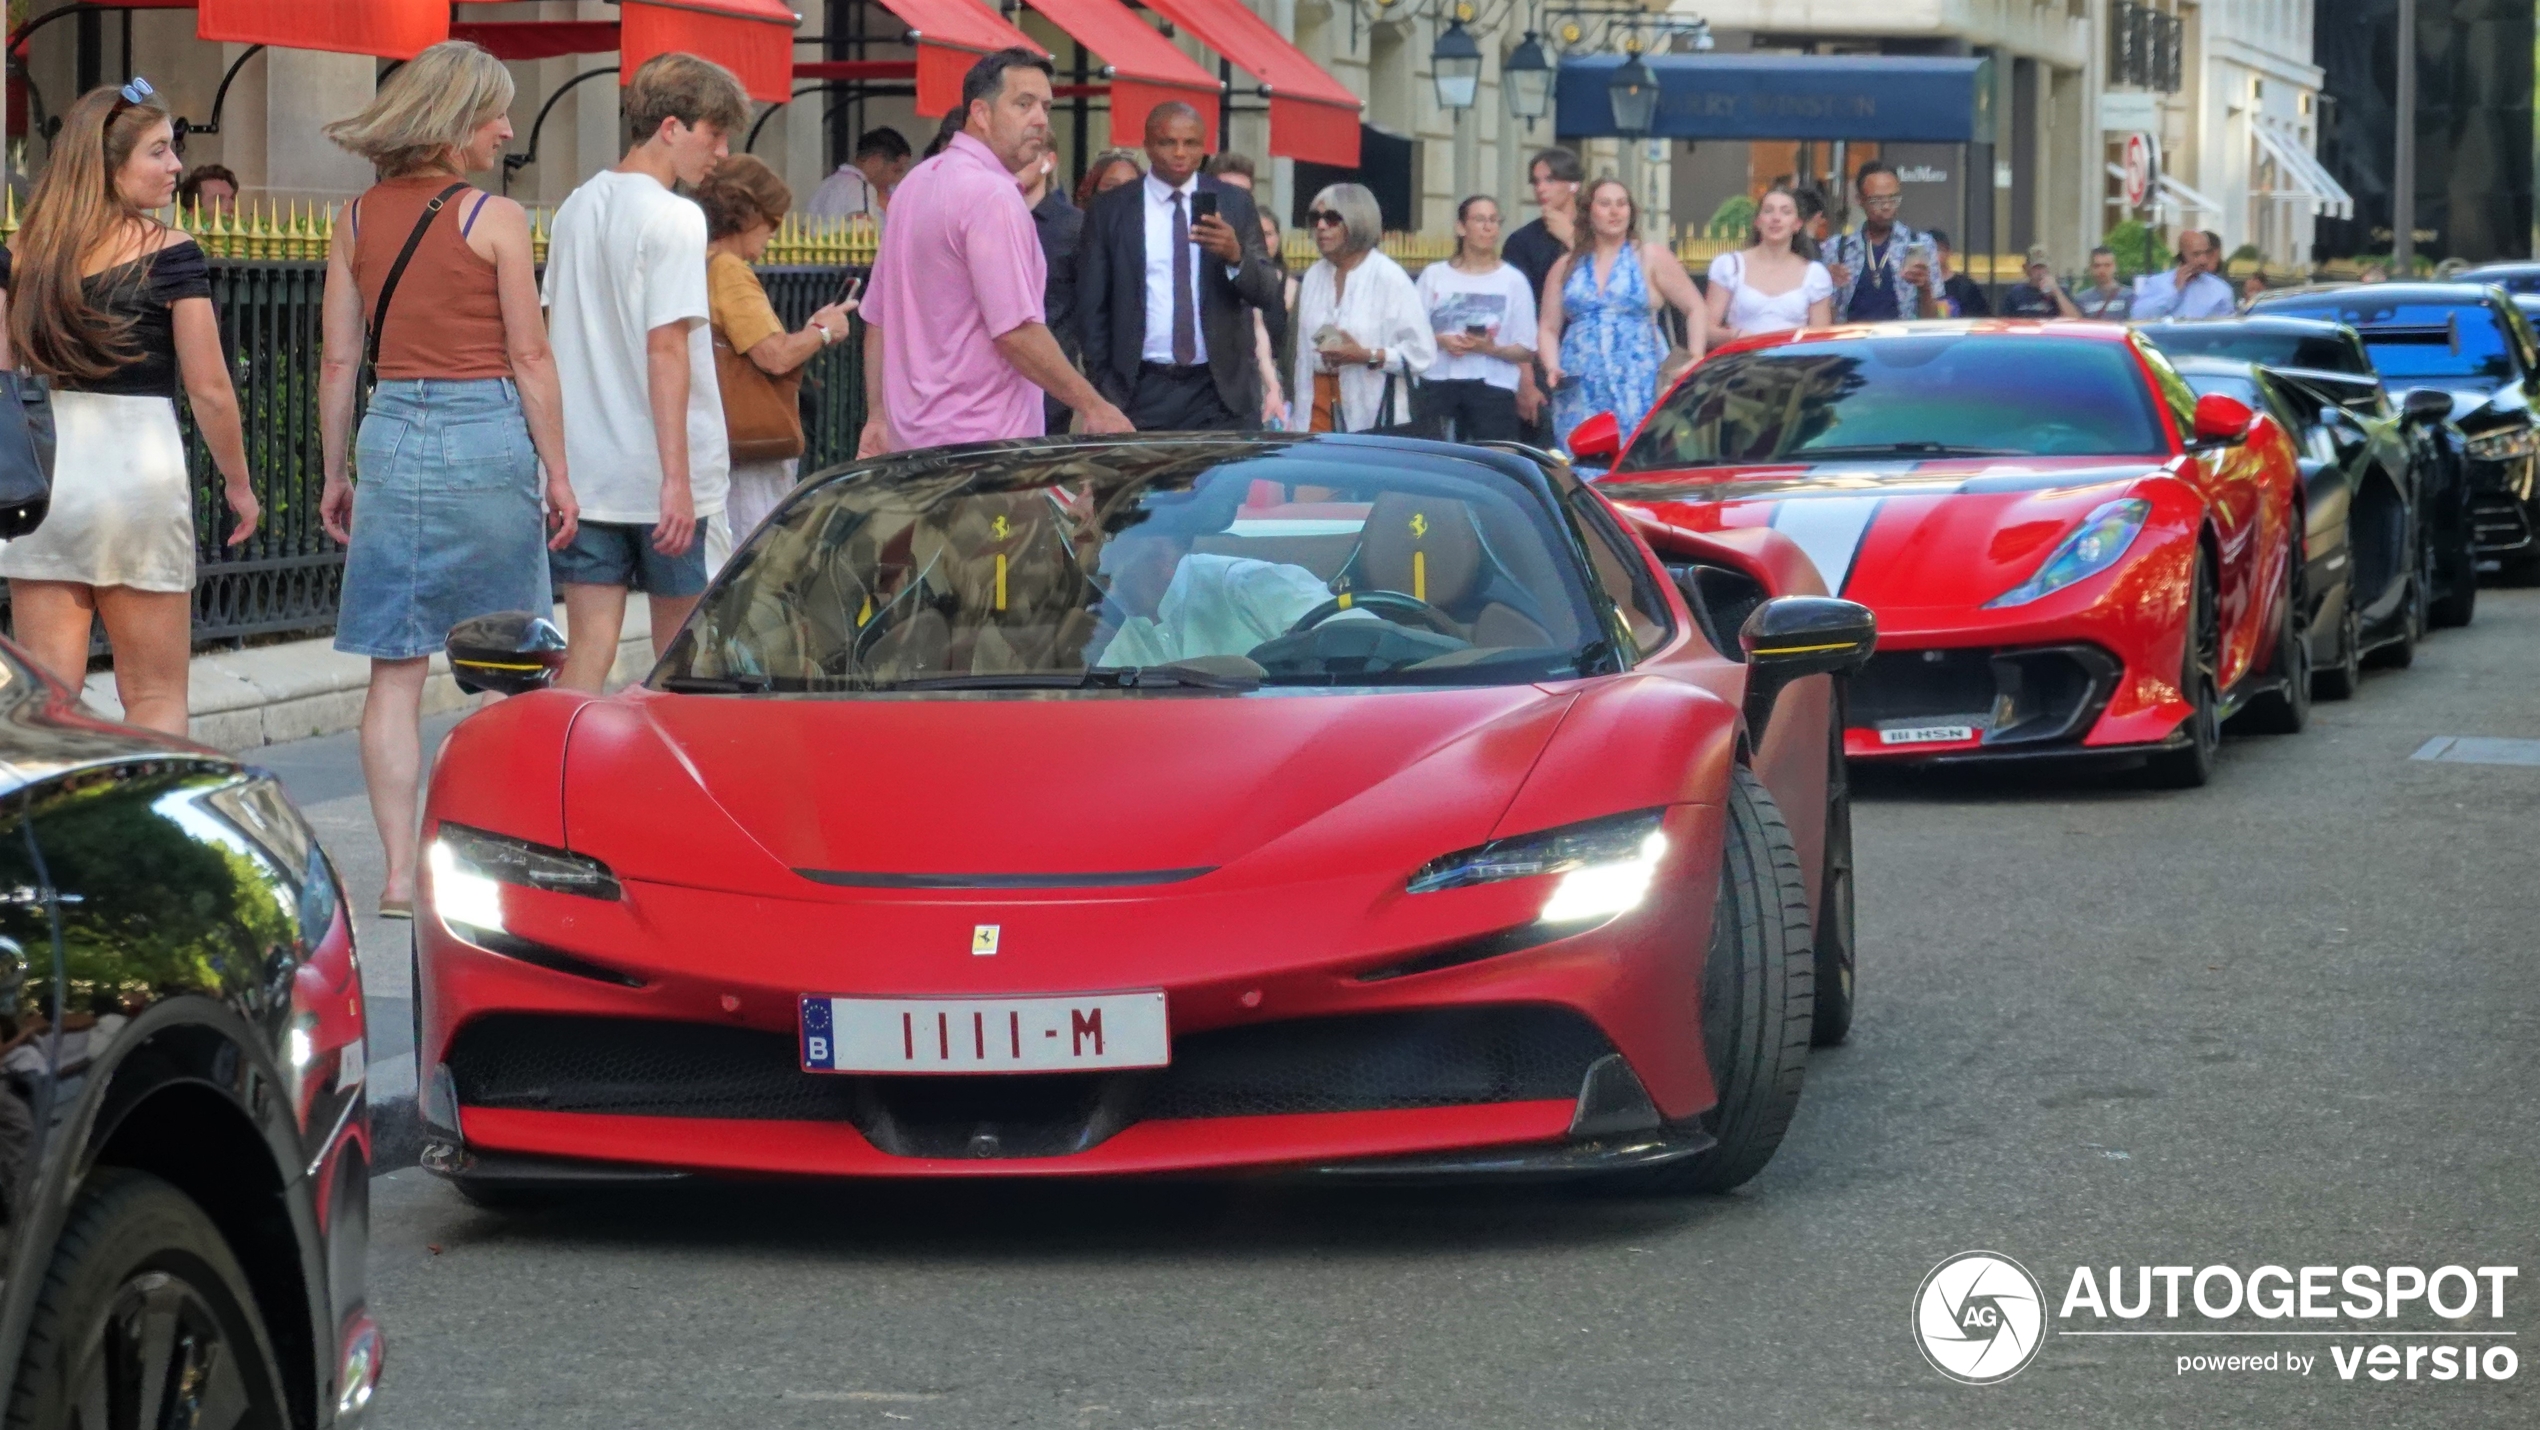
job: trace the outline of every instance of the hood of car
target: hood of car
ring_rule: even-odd
[[[566,817],[573,846],[638,879],[729,887],[741,839],[780,869],[841,889],[1095,889],[1171,883],[1258,857],[1355,867],[1482,842],[1536,760],[1573,697],[1520,685],[1359,693],[968,695],[957,698],[757,698],[636,692],[588,709],[575,725],[567,762]]]
[[[2128,484],[2163,469],[2159,460],[1954,459],[1906,464],[1716,469],[1651,480],[1622,477],[1599,485],[1609,497],[1644,506],[1663,522],[1696,530],[1768,526],[1800,545],[1817,567],[1829,592],[1878,608],[1979,606],[2021,582],[2089,509],[2124,493]]]

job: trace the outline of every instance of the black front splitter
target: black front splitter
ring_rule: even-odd
[[[1357,1160],[1311,1167],[1304,1173],[1319,1180],[1358,1182],[1422,1182],[1444,1180],[1554,1180],[1654,1167],[1694,1156],[1716,1147],[1716,1139],[1693,1124],[1684,1124],[1625,1134],[1549,1144],[1529,1144]]]

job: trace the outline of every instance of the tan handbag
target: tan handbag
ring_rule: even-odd
[[[711,337],[731,459],[735,462],[781,461],[800,457],[807,447],[797,400],[802,373],[800,368],[779,378],[770,376],[744,354],[734,349],[720,328]]]

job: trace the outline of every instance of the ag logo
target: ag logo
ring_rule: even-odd
[[[2033,1360],[2042,1344],[2044,1292],[2039,1282],[2016,1261],[1997,1253],[1970,1250],[1942,1262],[1926,1276],[1916,1294],[1912,1317],[1916,1339],[1928,1361],[1946,1376],[1967,1384],[1993,1384],[2013,1377]]]

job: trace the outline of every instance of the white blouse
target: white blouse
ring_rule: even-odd
[[[1799,285],[1778,295],[1764,295],[1743,281],[1745,265],[1743,251],[1732,251],[1715,257],[1708,272],[1711,285],[1726,287],[1731,294],[1725,324],[1741,336],[1805,328],[1814,302],[1831,299],[1835,286],[1828,270],[1820,262],[1809,262]]]
[[[1290,418],[1291,430],[1306,431],[1311,427],[1315,372],[1320,368],[1314,337],[1328,322],[1370,352],[1384,350],[1386,369],[1348,368],[1338,372],[1343,428],[1353,431],[1411,421],[1411,385],[1434,364],[1437,352],[1428,317],[1411,277],[1382,251],[1371,251],[1351,273],[1336,304],[1334,294],[1335,269],[1328,259],[1318,260],[1303,277],[1298,304]],[[1388,372],[1394,375],[1395,400],[1392,414],[1378,418]]]

